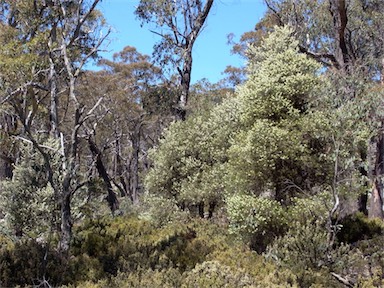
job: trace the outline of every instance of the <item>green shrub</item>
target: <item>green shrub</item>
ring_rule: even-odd
[[[256,287],[296,287],[296,276],[289,270],[283,267],[278,267],[271,261],[266,260],[264,257],[251,250],[240,245],[232,245],[230,248],[219,251],[215,251],[207,258],[214,261],[218,261],[223,265],[230,267],[234,269],[239,269],[251,277],[259,286]]]
[[[166,198],[164,197],[151,194],[147,194],[140,200],[142,200],[138,209],[139,219],[147,220],[154,224],[157,227],[167,226],[166,225],[172,222],[189,222],[189,216],[187,212],[183,211],[177,206],[177,202],[173,199]]]
[[[383,247],[384,239],[384,235],[376,235],[371,239],[363,240],[356,243],[355,244],[356,249],[362,253],[362,257],[366,260],[364,268],[359,271],[360,279],[361,283],[372,283],[372,286],[362,286],[365,287],[384,287],[384,251]]]
[[[87,259],[97,259],[91,265],[95,271],[99,271],[101,266],[102,273],[97,277],[115,276],[119,272],[132,273],[140,269],[146,269],[159,270],[171,268],[178,268],[181,272],[193,268],[198,263],[205,261],[206,256],[219,246],[224,244],[220,236],[216,241],[212,234],[206,232],[213,226],[202,220],[196,220],[189,223],[175,222],[159,228],[148,221],[134,217],[119,217],[114,219],[106,218],[86,221],[83,225],[76,227],[72,250],[73,255],[76,261],[72,260],[72,264],[77,263],[82,263]]]
[[[217,261],[208,261],[200,264],[197,264],[195,268],[190,271],[186,273],[186,277],[182,287],[245,287],[249,287],[255,285],[255,283],[251,277],[245,273],[240,269],[236,269],[235,267],[231,267],[224,265]]]
[[[16,242],[14,245],[8,242],[4,243],[2,238],[0,253],[0,287],[10,287],[32,285],[38,284],[40,281],[47,280],[54,285],[65,283],[65,278],[66,271],[63,271],[64,261],[55,251],[50,250],[44,245],[33,240]]]
[[[261,197],[255,197],[247,195],[234,195],[236,196],[229,197],[226,202],[227,204],[228,217],[230,222],[229,229],[231,233],[238,235],[251,245],[252,248],[259,252],[263,252],[267,245],[272,242],[274,238],[284,233],[287,225],[286,215],[283,207],[277,201]]]
[[[368,219],[363,213],[359,212],[358,213],[345,217],[341,222],[342,227],[340,231],[337,236],[339,242],[350,243],[354,243],[360,240],[370,239],[377,235],[384,235],[384,224],[382,220],[376,219]]]
[[[179,270],[174,268],[167,268],[169,269],[157,270],[148,269],[146,270],[139,270],[128,274],[120,273],[115,277],[110,280],[109,287],[129,288],[132,287],[148,288],[159,287],[169,288],[173,287],[176,288],[181,287],[182,276]]]

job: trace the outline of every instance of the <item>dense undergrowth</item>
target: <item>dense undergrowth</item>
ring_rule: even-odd
[[[2,237],[0,255],[0,281],[2,287],[44,285],[74,287],[344,287],[336,276],[347,275],[349,281],[357,287],[379,287],[384,284],[382,278],[384,273],[383,226],[380,222],[368,220],[361,214],[345,219],[343,229],[339,236],[340,240],[330,251],[323,251],[325,239],[321,228],[306,227],[296,230],[290,230],[280,238],[262,254],[252,251],[246,243],[228,232],[226,225],[212,220],[185,217],[160,226],[156,220],[145,219],[138,213],[127,216],[112,217],[106,216],[84,221],[75,227],[73,242],[69,258],[55,252],[55,241],[39,243],[35,240],[23,240],[15,241]],[[334,257],[326,259],[326,255]]]

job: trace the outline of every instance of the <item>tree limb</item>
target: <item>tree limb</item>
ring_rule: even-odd
[[[355,287],[353,283],[347,279],[338,274],[334,273],[336,272],[331,272],[331,275],[337,279],[338,281],[346,286],[351,288]]]

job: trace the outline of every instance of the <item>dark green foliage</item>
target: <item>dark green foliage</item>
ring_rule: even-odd
[[[80,287],[190,287],[197,277],[202,277],[201,283],[208,283],[215,270],[219,268],[222,273],[218,275],[216,286],[221,283],[231,287],[238,286],[243,288],[245,284],[266,283],[263,287],[289,287],[295,283],[294,276],[284,268],[279,273],[274,265],[236,241],[224,229],[205,220],[194,220],[187,223],[181,222],[170,223],[157,229],[151,222],[132,216],[89,220],[74,229],[74,239],[70,258],[64,259],[51,249],[45,263],[46,246],[34,241],[24,242],[14,245],[4,237],[1,243],[0,258],[0,285],[10,287],[36,284],[45,279],[53,286],[64,285]],[[268,286],[272,278],[275,286]]]
[[[192,220],[187,223],[176,221],[157,228],[150,222],[130,216],[112,219],[106,218],[90,221],[77,228],[73,252],[75,259],[81,259],[81,263],[75,267],[77,273],[84,276],[76,281],[78,287],[244,287],[257,284],[263,287],[295,287],[295,276],[285,269],[278,269],[272,263],[266,262],[262,256],[256,254],[240,243],[236,242],[228,233],[225,228],[212,224],[205,220]],[[91,277],[101,272],[95,279]],[[95,271],[90,276],[89,270]]]
[[[143,109],[151,115],[161,115],[163,116],[168,115],[172,115],[177,104],[178,91],[174,88],[167,87],[166,85],[162,87],[153,87],[148,90],[148,92],[144,93],[142,101]]]
[[[88,221],[83,225],[76,228],[76,231],[73,246],[73,255],[85,255],[98,260],[96,270],[100,264],[105,275],[116,275],[118,271],[129,272],[133,272],[140,268],[145,269],[154,269],[177,268],[182,272],[188,269],[193,268],[196,264],[204,261],[206,256],[211,253],[220,242],[207,237],[203,230],[199,228],[202,224],[192,222],[188,224],[180,223],[172,223],[160,228],[156,228],[153,224],[145,220],[141,220],[134,217],[110,219],[105,218],[96,220]]]
[[[58,253],[49,249],[46,245],[41,244],[33,240],[18,242],[13,246],[8,244],[4,246],[5,242],[1,243],[2,247],[0,251],[0,287],[13,287],[17,285],[25,286],[26,285],[38,284],[45,279],[51,283],[56,285],[61,284],[66,281],[66,273],[61,269],[66,266],[64,259],[60,257]]]
[[[370,239],[377,235],[384,235],[384,223],[377,219],[368,219],[364,214],[359,212],[355,214],[346,216],[341,222],[342,228],[338,234],[338,238],[339,242],[348,243],[352,244],[358,241],[363,240]]]
[[[366,260],[367,264],[364,271],[361,271],[360,275],[366,275],[369,277],[362,277],[361,282],[364,283],[368,282],[367,286],[362,287],[383,287],[384,283],[384,249],[383,245],[384,241],[384,235],[377,235],[371,239],[359,241],[356,245],[356,248],[360,250],[367,261]],[[383,225],[383,223],[380,224]]]

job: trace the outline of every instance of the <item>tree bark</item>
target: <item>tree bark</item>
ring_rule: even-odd
[[[133,133],[131,133],[132,148],[133,150],[132,154],[131,171],[131,197],[134,204],[138,203],[139,181],[139,160],[140,144],[141,122],[141,117],[140,119],[135,125]]]
[[[368,218],[375,218],[384,219],[383,206],[383,186],[382,181],[377,179],[373,184],[372,187],[371,194],[369,200]]]
[[[178,119],[183,121],[186,117],[186,108],[188,101],[190,87],[192,67],[193,60],[192,56],[192,52],[194,44],[199,34],[202,29],[212,7],[214,0],[208,0],[203,9],[199,13],[196,19],[188,19],[185,21],[193,22],[190,33],[186,35],[185,40],[183,58],[183,65],[182,70],[178,68],[181,78],[181,94],[179,100],[178,106],[179,110],[177,114]]]
[[[339,63],[339,66],[343,68],[343,70],[348,70],[350,65],[349,66],[351,56],[348,50],[346,42],[345,33],[346,28],[348,23],[347,10],[345,0],[329,0],[330,7],[329,10],[333,19],[335,31],[336,32],[335,39],[337,39],[339,51],[336,51],[336,57]]]
[[[198,0],[183,0],[163,2],[161,1],[146,1],[142,0],[136,10],[136,14],[141,18],[142,22],[152,22],[161,27],[165,26],[172,32],[164,33],[151,31],[160,36],[161,36],[168,46],[173,47],[164,54],[174,54],[169,58],[173,58],[176,54],[177,59],[173,61],[180,77],[180,93],[177,105],[175,108],[175,116],[177,120],[185,120],[186,116],[186,107],[188,103],[188,99],[191,79],[192,63],[192,52],[194,44],[205,23],[213,4],[214,0],[208,0],[204,1]],[[148,12],[154,15],[148,18],[145,12]],[[156,52],[160,55],[164,53],[164,49]],[[159,19],[162,19],[162,24],[159,24]],[[173,10],[173,14],[168,12]]]
[[[115,212],[119,207],[119,202],[113,190],[111,182],[107,171],[102,160],[101,156],[101,152],[98,148],[96,144],[91,138],[92,137],[88,137],[88,141],[89,147],[93,156],[96,158],[96,168],[98,171],[100,177],[102,178],[105,185],[107,189],[108,195],[107,193],[106,199],[108,203],[112,213],[113,215]]]
[[[57,79],[55,63],[54,56],[55,58],[54,52],[50,51],[49,54],[49,71],[48,80],[50,92],[50,135],[55,138],[59,138],[58,106]],[[54,49],[53,44],[57,42],[56,35],[56,30],[58,24],[54,23],[51,30],[49,39],[48,46],[50,50]]]
[[[63,189],[62,194],[61,201],[60,206],[61,204],[61,214],[60,237],[59,246],[58,248],[59,252],[63,254],[65,256],[68,252],[70,247],[70,243],[72,238],[72,225],[73,225],[71,217],[71,192],[69,187]]]
[[[178,105],[178,109],[177,114],[178,120],[180,120],[184,121],[186,117],[186,112],[189,95],[190,85],[191,79],[192,65],[193,61],[192,54],[192,46],[190,46],[186,52],[185,55],[182,71],[180,72],[181,80],[181,92]]]
[[[0,155],[0,180],[11,179],[13,175],[13,167],[12,169],[13,160],[9,157],[4,155]]]
[[[14,158],[14,154],[7,151],[2,150],[0,153],[0,180],[11,179],[13,175],[13,164],[15,160]],[[14,133],[17,129],[17,120],[15,115],[11,115],[7,113],[3,113],[0,116],[0,139],[5,139]],[[0,149],[5,149],[3,148],[0,147]]]
[[[372,139],[370,144],[369,151],[369,157],[371,169],[370,177],[371,181],[371,192],[369,196],[368,203],[368,218],[377,218],[384,219],[383,206],[383,184],[381,179],[384,175],[384,137],[383,132],[379,132],[380,134]],[[382,122],[382,128],[384,128],[384,123]]]

